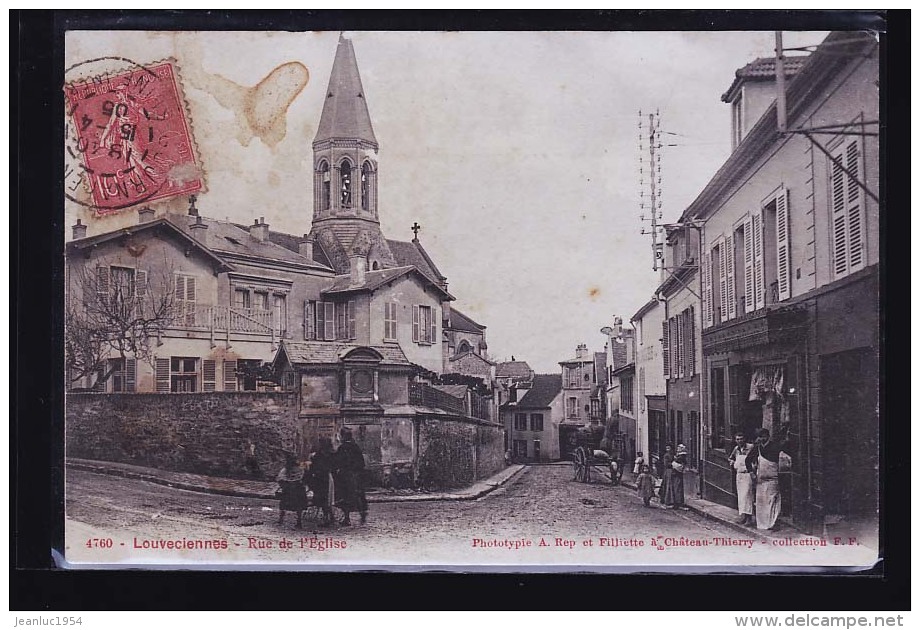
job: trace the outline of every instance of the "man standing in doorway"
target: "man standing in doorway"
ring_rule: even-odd
[[[746,462],[747,457],[753,449],[753,444],[747,443],[743,432],[738,432],[735,436],[735,446],[729,458],[732,467],[735,471],[739,517],[738,523],[744,525],[753,524],[754,495],[755,491],[753,473],[749,471]]]
[[[749,472],[756,471],[756,521],[757,529],[764,530],[773,530],[778,529],[776,522],[781,510],[781,500],[779,488],[779,468],[780,452],[788,449],[788,427],[784,425],[781,429],[782,441],[772,441],[769,430],[763,428],[758,431],[758,440],[746,458],[746,467]]]

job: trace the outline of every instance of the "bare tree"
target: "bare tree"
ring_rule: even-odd
[[[72,275],[65,307],[65,362],[71,384],[91,374],[102,374],[96,384],[105,382],[119,367],[114,364],[106,370],[106,360],[112,358],[126,359],[130,357],[154,364],[154,352],[161,336],[176,321],[186,316],[184,312],[178,312],[183,303],[177,299],[171,266],[165,260],[158,278],[150,279],[147,271],[109,265],[100,260],[95,267],[71,267]]]

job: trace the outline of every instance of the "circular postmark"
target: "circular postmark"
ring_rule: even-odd
[[[202,189],[202,177],[185,105],[173,60],[166,60],[144,65],[122,57],[101,57],[76,63],[65,71],[65,195],[70,201],[92,209],[98,214],[109,214],[144,203],[179,195],[194,194]]]

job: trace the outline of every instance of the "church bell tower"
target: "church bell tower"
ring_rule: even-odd
[[[357,257],[366,258],[368,271],[397,266],[379,226],[377,184],[378,166],[376,158],[379,148],[373,129],[352,42],[340,35],[317,132],[313,142],[313,167],[314,189],[312,235],[338,274],[349,273],[351,259]]]

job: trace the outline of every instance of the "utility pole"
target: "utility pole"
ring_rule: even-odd
[[[662,146],[660,136],[660,116],[658,111],[648,114],[648,124],[647,129],[643,129],[643,117],[640,109],[639,114],[639,150],[640,172],[640,220],[644,223],[647,219],[650,223],[648,232],[644,225],[639,234],[650,234],[652,238],[653,266],[653,271],[659,270],[663,265],[663,243],[659,243],[659,237],[661,228],[658,222],[662,218],[661,207],[661,176],[660,153]],[[646,170],[648,171],[649,185],[649,199],[647,204],[645,198],[645,182]],[[648,163],[645,165],[644,144],[647,140],[648,146]],[[649,213],[648,219],[645,212]]]

